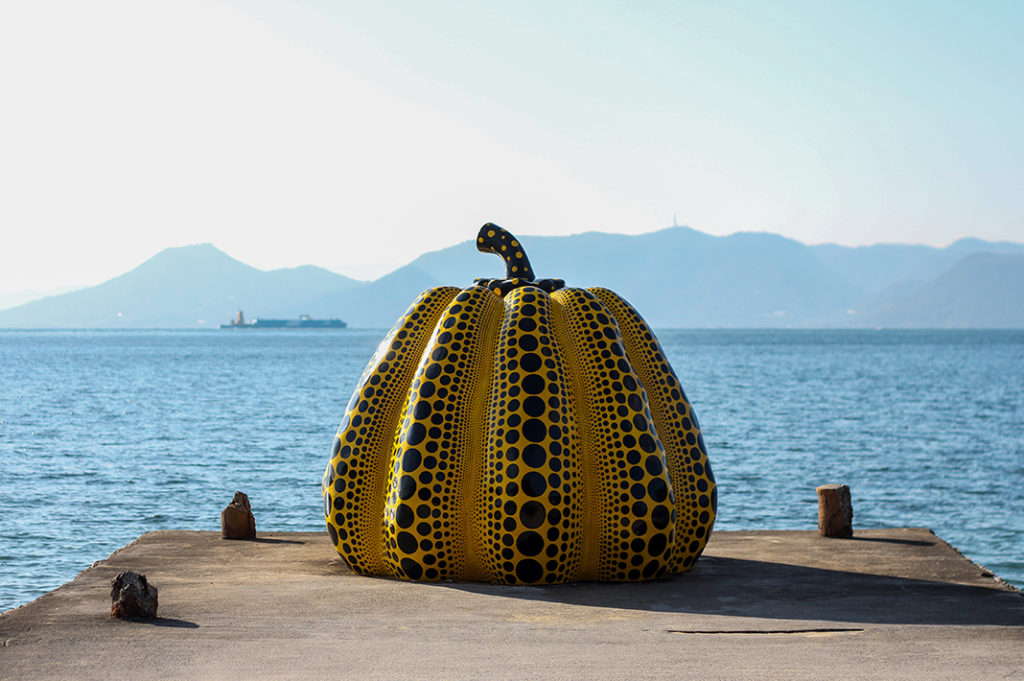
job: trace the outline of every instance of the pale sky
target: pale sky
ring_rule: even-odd
[[[810,243],[906,242],[945,245],[963,236],[1024,242],[1024,2],[584,2],[516,1],[351,2],[36,0],[0,3],[0,293],[98,283],[126,271],[166,247],[207,242],[263,270],[312,263],[359,279],[377,278],[422,253],[472,238],[482,222],[493,221],[518,234],[567,234],[593,230],[641,234],[679,222],[712,234],[770,230]]]

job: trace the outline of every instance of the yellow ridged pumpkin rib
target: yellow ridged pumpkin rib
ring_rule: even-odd
[[[524,286],[509,292],[504,299],[504,315],[497,336],[490,404],[487,420],[487,456],[480,487],[481,511],[479,518],[483,557],[489,581],[518,584],[566,582],[574,579],[582,559],[583,511],[583,476],[580,465],[579,442],[564,364],[552,323],[552,302],[547,293],[536,287]]]
[[[665,450],[675,498],[675,548],[669,560],[669,571],[675,573],[690,569],[708,541],[715,518],[714,500],[715,483],[709,467],[699,424],[679,381],[654,333],[632,305],[613,292],[603,288],[591,288],[613,315],[620,329],[630,363],[640,379],[648,398],[655,426]]]
[[[331,460],[324,477],[325,514],[329,532],[337,550],[355,571],[362,574],[380,574],[384,573],[379,537],[388,462],[392,454],[394,438],[415,371],[438,318],[459,291],[456,287],[438,287],[424,292],[408,309],[381,343],[362,375],[335,438]]]
[[[577,453],[581,478],[581,542],[579,566],[573,577],[574,580],[596,580],[598,576],[602,515],[600,472],[597,465],[595,431],[587,426],[591,421],[591,408],[585,368],[582,363],[583,350],[576,346],[565,304],[567,293],[565,288],[550,295],[553,335],[558,345],[565,372],[568,393],[566,401],[573,413],[574,423],[579,424]]]
[[[593,455],[599,479],[600,533],[597,579],[604,581],[633,581],[659,577],[667,571],[672,545],[672,490],[664,449],[658,438],[643,387],[628,361],[620,332],[612,315],[597,296],[585,289],[563,289],[552,294],[564,304],[574,354],[580,358],[589,405],[587,436],[594,447]]]
[[[395,441],[380,529],[384,566],[395,577],[424,580],[465,579],[467,570],[463,505],[467,503],[466,472],[470,465],[471,402],[478,393],[474,388],[483,359],[481,349],[482,328],[501,304],[497,296],[486,288],[472,285],[458,293],[437,321],[435,332],[425,349],[408,393],[405,413]]]
[[[481,318],[480,332],[477,339],[478,347],[473,354],[474,364],[468,385],[470,389],[467,420],[468,436],[465,473],[461,498],[459,526],[465,561],[464,579],[479,581],[491,581],[486,571],[482,535],[479,520],[481,509],[485,502],[481,489],[487,455],[487,424],[494,368],[495,344],[504,313],[504,307],[497,295],[492,293],[485,312]]]

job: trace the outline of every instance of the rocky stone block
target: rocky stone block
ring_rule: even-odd
[[[111,618],[132,619],[151,619],[157,616],[158,599],[157,588],[148,582],[146,576],[129,571],[122,571],[111,581],[111,597],[112,601],[110,613]]]
[[[818,530],[820,535],[825,537],[842,538],[852,537],[853,533],[852,525],[853,511],[849,486],[837,484],[828,484],[816,488],[819,503]]]
[[[221,525],[222,537],[226,539],[255,539],[256,535],[255,521],[247,495],[240,491],[236,491],[230,504],[221,513]]]

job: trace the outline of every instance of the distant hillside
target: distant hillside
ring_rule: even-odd
[[[612,289],[634,304],[651,324],[658,326],[807,326],[861,299],[864,293],[827,269],[805,245],[790,239],[768,233],[741,233],[719,238],[686,227],[675,227],[636,236],[592,232],[562,237],[522,236],[536,276],[561,278],[573,286],[602,286]],[[450,285],[468,285],[476,277],[503,276],[504,268],[499,257],[476,253],[474,243],[469,241],[418,257],[411,265]]]
[[[880,294],[887,288],[909,282],[924,282],[935,278],[966,256],[982,252],[1014,254],[1024,254],[1024,245],[1010,242],[987,242],[977,239],[963,238],[945,248],[938,248],[922,245],[890,244],[880,244],[858,247],[846,247],[833,244],[816,245],[808,247],[825,266],[870,296]]]
[[[564,237],[522,237],[537,276],[562,277],[571,285],[603,285],[625,296],[656,327],[825,327],[880,326],[895,322],[880,311],[896,305],[912,306],[911,293],[928,288],[930,283],[968,257],[989,252],[1024,255],[1024,244],[963,239],[944,249],[920,245],[883,244],[856,248],[833,245],[810,246],[771,233],[739,233],[718,238],[684,226],[633,236],[592,232]],[[475,246],[470,241],[418,257],[411,265],[446,283],[463,286],[478,276],[502,276],[502,261],[492,256],[491,264],[471,256]],[[994,324],[964,310],[961,323],[907,315],[901,325],[986,327]],[[1008,303],[1024,309],[1024,292],[1009,285],[999,287]],[[1006,322],[995,326],[1024,326],[1018,322]]]
[[[605,286],[625,297],[656,327],[798,327],[903,326],[924,327],[1024,327],[1024,245],[964,239],[944,249],[923,246],[888,244],[856,248],[833,245],[810,246],[770,233],[739,233],[719,238],[682,226],[634,236],[593,232],[561,237],[520,236],[538,276],[564,278],[569,286]],[[476,277],[503,277],[504,265],[497,256],[479,253],[470,240],[425,255],[373,282],[360,282],[312,265],[266,272],[239,262],[209,244],[167,249],[131,271],[95,287],[46,298],[0,312],[0,327],[37,328],[212,327],[229,320],[239,308],[250,317],[340,317],[354,327],[390,327],[424,289],[439,285],[469,286]]]
[[[874,326],[927,328],[1024,328],[1024,255],[1011,255],[991,253],[976,253],[967,256],[933,280],[915,287],[866,315],[865,322]]]
[[[129,272],[96,286],[38,300],[0,312],[0,327],[39,328],[123,328],[215,326],[232,318],[238,308],[250,315],[296,317],[300,314],[321,314],[327,310],[307,310],[303,303],[307,300],[340,294],[362,283],[314,266],[264,272],[234,259],[209,244],[165,249]],[[333,309],[333,316],[341,316],[341,310]]]
[[[84,288],[84,286],[65,286],[54,289],[42,291],[38,290],[22,290],[4,294],[0,294],[0,310],[4,310],[36,300]]]

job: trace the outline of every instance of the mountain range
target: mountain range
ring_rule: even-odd
[[[945,248],[895,244],[849,247],[832,244],[810,246],[776,234],[747,232],[715,237],[683,226],[645,234],[627,235],[593,232],[557,237],[523,237],[536,276],[563,278],[570,286],[606,286],[626,298],[656,327],[796,327],[1024,328],[1024,244],[962,239]],[[166,249],[127,273],[93,287],[43,298],[0,311],[0,328],[145,328],[213,327],[232,318],[239,308],[248,316],[294,318],[301,314],[344,319],[353,327],[389,327],[424,288],[441,285],[469,286],[476,277],[502,277],[505,269],[499,257],[478,253],[470,240],[420,257],[373,282],[359,281],[313,265],[265,272],[240,262],[209,244]]]

